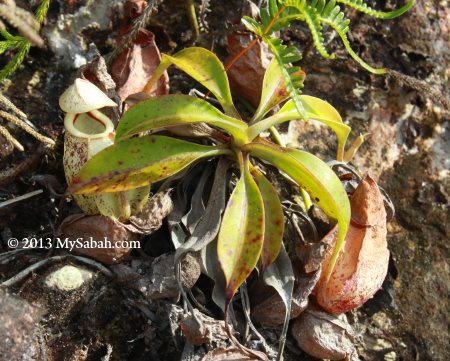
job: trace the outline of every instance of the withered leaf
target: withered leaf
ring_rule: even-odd
[[[322,240],[331,246],[327,251],[326,257],[323,267],[323,272],[316,289],[317,302],[328,312],[335,314],[346,312],[360,306],[375,294],[380,287],[387,273],[389,257],[389,252],[387,245],[386,214],[381,193],[376,183],[370,176],[365,176],[350,199],[352,220],[346,236],[345,245],[338,258],[333,272],[327,283],[325,277],[337,233],[336,227]]]
[[[67,239],[72,242],[76,242],[77,240],[81,243],[73,248],[72,252],[76,254],[85,256],[106,264],[115,264],[127,259],[132,250],[132,247],[118,247],[116,243],[124,241],[130,242],[139,240],[139,236],[126,228],[122,223],[111,218],[99,215],[89,216],[81,214],[76,214],[68,217],[62,222],[57,231],[57,236],[63,240]],[[90,245],[98,244],[99,248],[87,248],[85,241]],[[106,240],[110,242],[107,246]]]
[[[202,313],[196,309],[194,310],[196,318],[190,313],[184,313],[180,321],[180,327],[186,339],[194,345],[210,344],[215,344],[226,341],[229,337],[226,331],[225,321],[216,320]]]
[[[250,102],[256,108],[260,102],[262,85],[265,72],[270,62],[271,55],[266,47],[258,41],[255,45],[242,56],[227,72],[232,90],[237,94]],[[237,55],[251,43],[252,39],[250,35],[233,33],[228,36],[228,48],[231,53],[225,63],[228,64]]]
[[[273,327],[281,325],[284,322],[286,309],[284,299],[283,301],[278,292],[269,297],[261,303],[256,306],[252,309],[252,318],[266,327]],[[292,294],[290,320],[297,317],[308,307],[308,299],[320,276],[320,269],[311,274],[302,273],[296,277],[296,282],[294,290]]]
[[[161,57],[159,50],[155,42],[155,37],[153,33],[145,29],[141,29],[131,44],[119,54],[112,64],[111,69],[112,76],[117,86],[117,93],[123,101],[132,94],[141,92],[160,63]],[[158,81],[149,95],[153,96],[164,95],[168,93],[168,75],[165,73]],[[119,45],[123,38],[131,29],[131,25],[125,25],[120,28],[117,42]]]

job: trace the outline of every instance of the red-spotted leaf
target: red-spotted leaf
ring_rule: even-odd
[[[343,123],[342,119],[336,109],[327,102],[315,97],[306,95],[302,95],[298,98],[304,109],[304,115],[302,116],[298,111],[295,104],[292,100],[288,101],[282,108],[282,109],[275,114],[258,122],[253,124],[248,130],[249,139],[253,139],[261,133],[271,127],[284,122],[296,119],[313,119],[328,125],[336,133],[338,140],[338,152],[337,159],[342,161],[346,141],[351,130],[350,127]]]
[[[230,301],[238,288],[246,279],[255,267],[260,256],[264,238],[264,214],[263,203],[260,192],[247,167],[245,167],[239,180],[228,202],[223,218],[221,228],[219,232],[217,249],[218,259],[226,279],[226,297],[228,303]]]
[[[286,100],[290,96],[286,88],[284,77],[278,62],[273,58],[265,74],[262,89],[261,100],[257,109],[252,119],[252,123],[260,121],[270,109]],[[305,73],[300,70],[299,72],[293,75],[303,78],[305,77]]]
[[[164,136],[153,136],[149,135],[116,143],[98,153],[85,164],[77,175],[73,178],[68,191],[73,194],[82,194],[102,192],[113,192],[122,191],[148,185],[168,177],[178,172],[193,162],[201,158],[223,154],[228,152],[222,148],[201,145]]]
[[[169,95],[148,99],[140,102],[130,108],[123,116],[120,121],[116,131],[116,140],[120,141],[131,136],[144,131],[154,130],[179,125],[206,122],[228,132],[236,138],[234,139],[240,139],[244,142],[244,134],[247,124],[240,120],[228,116],[224,114],[204,100],[189,96],[183,95]]]
[[[339,230],[335,249],[333,253],[328,271],[328,276],[330,275],[334,267],[338,255],[344,243],[345,236],[350,220],[350,204],[346,193],[339,179],[333,171],[321,160],[308,152],[275,146],[269,143],[252,143],[245,146],[244,150],[249,151],[250,155],[258,157],[272,164],[284,172],[309,193],[312,197],[328,216],[338,222]]]
[[[171,56],[163,53],[161,64],[156,70],[153,76],[149,81],[144,90],[146,92],[151,89],[154,83],[163,73],[167,68],[173,64],[185,72],[204,86],[212,93],[213,93],[223,108],[225,113],[234,117],[240,117],[233,104],[227,75],[223,65],[215,54],[205,48],[197,47],[191,47],[182,50]]]
[[[253,167],[251,170],[252,175],[260,191],[263,200],[265,220],[264,240],[260,258],[262,271],[272,264],[279,254],[282,242],[284,231],[284,217],[282,207],[277,193],[274,187],[262,173],[258,169]]]

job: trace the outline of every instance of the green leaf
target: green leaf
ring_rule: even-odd
[[[83,194],[105,192],[117,192],[142,187],[166,178],[178,172],[196,160],[206,157],[227,154],[228,150],[217,147],[205,146],[164,136],[153,136],[149,135],[116,143],[98,153],[87,162],[73,179],[68,191],[73,194]]]
[[[294,48],[283,45],[280,39],[264,35],[262,38],[268,45],[278,63],[284,79],[286,88],[296,107],[299,113],[303,115],[304,110],[299,99],[301,93],[298,86],[299,80],[295,74],[300,71],[300,67],[288,67],[291,62],[299,61],[301,57]]]
[[[279,124],[286,121],[297,119],[313,119],[321,122],[332,128],[338,137],[338,146],[337,159],[341,161],[342,159],[346,142],[351,129],[350,127],[343,123],[342,119],[336,109],[327,102],[315,97],[306,95],[302,95],[299,97],[305,111],[305,117],[303,118],[296,108],[292,100],[287,102],[280,111],[272,116],[252,125],[248,130],[248,135],[249,139],[253,139],[262,132],[268,129],[272,126]]]
[[[344,151],[346,142],[351,130],[349,126],[343,123],[341,116],[335,108],[327,102],[315,97],[306,95],[302,95],[300,98],[305,110],[308,119],[313,119],[321,122],[329,126],[336,133],[338,140],[337,160],[342,161]],[[295,118],[292,119],[298,119],[300,116],[292,103],[288,101],[278,114],[289,113]]]
[[[198,47],[189,47],[171,56],[163,53],[161,62],[149,83],[153,84],[171,64],[175,65],[204,86],[215,96],[223,108],[226,114],[239,118],[239,114],[235,108],[232,99],[227,75],[223,65],[214,53],[204,48]]]
[[[259,105],[252,119],[252,123],[257,122],[263,118],[263,117],[270,109],[286,100],[290,96],[286,88],[284,79],[282,71],[276,59],[273,59],[266,70],[263,82],[261,100]],[[296,74],[300,76],[302,74]]]
[[[345,236],[350,220],[350,204],[345,190],[336,174],[321,160],[308,152],[287,148],[277,147],[269,143],[251,143],[244,147],[242,151],[249,151],[251,156],[258,157],[272,164],[284,172],[290,177],[300,186],[305,189],[316,202],[330,218],[337,221],[339,227],[338,238],[331,262],[330,263],[330,275],[339,253],[344,243]]]
[[[255,267],[260,256],[264,237],[264,215],[263,202],[257,185],[253,179],[248,169],[248,165],[243,167],[241,176],[228,202],[223,218],[221,228],[219,232],[217,250],[218,259],[226,279],[226,298],[228,303],[231,300],[239,286],[243,283]]]
[[[224,114],[207,102],[201,99],[185,95],[167,95],[144,100],[131,107],[123,116],[119,123],[116,133],[116,139],[120,141],[126,138],[144,131],[159,129],[177,125],[193,123],[206,122],[217,127],[229,132],[235,139],[244,141],[245,134],[245,130],[248,126],[245,122],[228,116]]]
[[[279,254],[282,243],[284,231],[284,216],[281,203],[276,190],[266,177],[256,168],[252,166],[251,173],[258,187],[262,197],[264,206],[264,215],[265,221],[264,240],[260,258],[261,260],[261,272],[262,272],[273,263]]]
[[[243,16],[243,17],[241,20],[241,21],[248,31],[252,32],[260,37],[262,37],[264,32],[262,28],[258,22],[252,18],[248,16]]]

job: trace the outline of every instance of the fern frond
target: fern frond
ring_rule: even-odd
[[[300,88],[303,88],[303,78],[297,75],[301,68],[297,66],[289,66],[293,62],[299,61],[302,57],[296,51],[295,47],[288,47],[282,43],[280,39],[265,35],[262,39],[267,43],[279,65],[285,82],[286,88],[297,109],[298,113],[304,116],[305,112],[299,97],[301,94]]]
[[[350,20],[345,18],[345,16],[338,5],[337,5],[335,0],[331,0],[324,5],[317,18],[321,23],[329,25],[338,34],[342,41],[347,51],[352,58],[362,67],[368,71],[375,74],[384,74],[385,70],[372,67],[363,60],[352,48],[348,38],[347,34],[349,30],[349,26]],[[325,0],[313,0],[312,6],[315,6],[318,2],[320,6],[316,8],[321,8]]]
[[[301,56],[295,47],[289,47],[283,44],[280,38],[270,37],[270,34],[280,28],[289,26],[290,19],[296,19],[296,15],[292,16],[292,11],[283,4],[279,7],[279,0],[269,0],[267,7],[261,10],[261,16],[262,24],[249,17],[245,17],[241,20],[248,30],[254,33],[267,43],[275,58],[278,64],[284,79],[286,88],[295,105],[298,112],[303,115],[304,109],[299,97],[301,93],[300,89],[303,87],[303,78],[297,75],[301,67],[290,66],[293,63],[301,60]],[[299,0],[303,2],[306,0]]]
[[[240,20],[247,29],[249,31],[253,33],[262,38],[264,35],[264,30],[262,26],[255,20],[252,18],[248,16],[245,16]]]
[[[411,8],[414,4],[416,0],[409,0],[407,4],[395,10],[388,12],[379,11],[372,8],[367,5],[364,0],[336,0],[337,2],[350,7],[376,18],[385,19],[392,19],[397,17],[403,14]]]
[[[51,0],[42,0],[40,4],[35,13],[35,18],[38,23],[41,24],[44,20],[48,12],[50,5]]]
[[[31,44],[27,39],[23,38],[23,42],[18,46],[18,48],[17,52],[7,65],[0,71],[0,82],[11,75],[22,63],[25,57],[28,53],[31,47]]]
[[[314,7],[310,5],[306,5],[304,9],[304,14],[305,20],[310,30],[313,39],[314,45],[316,49],[323,57],[333,59],[335,58],[334,54],[330,55],[327,51],[325,47],[322,26],[319,19],[318,13]]]
[[[5,40],[0,42],[0,55],[8,50],[16,50],[17,52],[10,61],[0,72],[0,82],[11,75],[21,64],[31,48],[31,42],[32,40],[34,45],[39,45],[42,40],[33,29],[36,34],[36,36],[31,32],[28,39],[23,36],[14,36],[5,29],[0,30],[0,34]],[[51,0],[41,0],[40,4],[35,13],[35,19],[38,24],[41,24],[44,20],[49,8]]]

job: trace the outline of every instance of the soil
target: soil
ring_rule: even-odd
[[[450,209],[450,139],[449,110],[436,94],[448,100],[450,9],[446,1],[418,0],[410,11],[398,19],[382,21],[350,11],[352,45],[368,63],[396,70],[419,81],[419,85],[414,87],[392,76],[378,76],[369,74],[348,58],[339,41],[330,41],[330,49],[336,52],[336,61],[324,60],[310,47],[308,30],[297,25],[281,35],[303,52],[302,68],[307,74],[304,93],[325,99],[334,106],[353,129],[352,134],[371,133],[353,161],[361,174],[370,173],[392,198],[396,212],[388,227],[388,239],[391,256],[388,276],[379,292],[361,308],[347,315],[357,333],[356,344],[362,360],[447,360],[450,356],[448,324]],[[175,298],[149,299],[119,271],[112,276],[93,265],[82,266],[93,275],[79,288],[70,292],[51,289],[45,283],[46,276],[62,265],[58,262],[45,265],[8,289],[39,309],[32,316],[41,321],[33,331],[35,342],[23,355],[11,355],[9,359],[65,360],[177,360],[187,353],[183,339],[172,333]],[[0,278],[3,282],[36,262],[65,252],[58,250],[29,250],[5,256],[9,249],[6,242],[10,237],[51,237],[62,215],[58,208],[59,198],[54,196],[46,183],[37,183],[30,178],[37,175],[52,175],[60,185],[59,192],[65,188],[62,160],[63,144],[63,114],[58,106],[58,98],[77,74],[73,61],[63,56],[67,51],[49,47],[45,49],[33,48],[18,71],[0,85],[1,91],[21,109],[42,133],[58,141],[54,150],[45,151],[35,139],[18,130],[13,132],[25,147],[25,152],[12,151],[0,137],[0,165],[4,169],[31,159],[14,179],[3,179],[0,190],[0,202],[39,189],[45,189],[42,194],[0,209]],[[166,0],[159,7],[159,12],[149,22],[148,28],[155,33],[158,46],[163,52],[171,52],[195,44],[185,9],[176,0]],[[112,51],[117,28],[121,22],[123,0],[99,1],[93,7],[109,3],[107,19],[89,18],[76,38],[80,59],[87,54],[87,44],[94,43],[102,55]],[[211,0],[206,18],[209,32],[201,35],[196,44],[214,49],[222,59],[226,58],[225,37],[239,19],[240,1]],[[281,130],[286,142],[310,150],[328,161],[336,151],[329,146],[336,143],[332,132],[308,123],[293,122]],[[135,250],[127,264],[132,269],[150,269],[155,258],[172,250],[166,224],[159,231],[147,238],[141,253]],[[43,33],[51,39],[57,20],[77,13],[86,1],[53,1]],[[173,69],[170,73],[172,91],[186,92],[196,84]],[[294,340],[288,337],[286,359],[313,360],[297,348]],[[404,4],[400,0],[382,1],[382,9],[391,9]],[[212,285],[202,276],[198,282],[200,292]],[[266,331],[265,336],[276,338],[280,331]],[[192,359],[199,359],[205,351],[200,348]],[[16,1],[19,6],[30,9],[28,2]],[[62,263],[77,264],[75,259],[66,259]],[[70,213],[73,206],[68,204],[63,212]],[[3,55],[0,66],[7,61]]]

